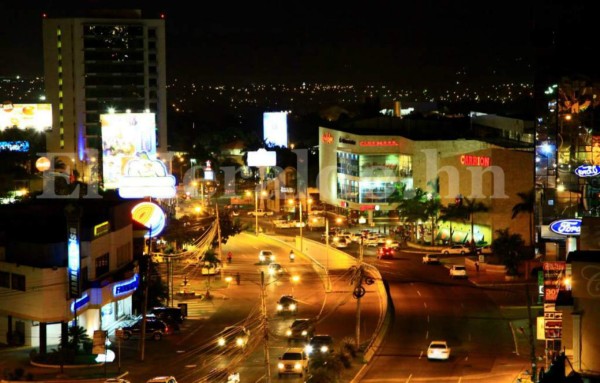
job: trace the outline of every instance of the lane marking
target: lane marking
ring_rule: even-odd
[[[425,339],[427,340],[429,337],[429,332],[427,329]]]
[[[465,358],[465,362],[467,362],[469,358],[468,354]]]
[[[459,377],[458,383],[461,383],[462,379],[462,375],[461,377]]]
[[[421,295],[421,294],[419,290],[417,290],[417,293],[420,297]]]
[[[427,308],[427,304],[428,303],[424,302],[424,307]]]
[[[185,365],[186,368],[194,368],[198,366],[195,364],[191,365]]]
[[[420,360],[422,357],[424,352],[421,350],[420,354],[418,359]]]
[[[428,324],[430,321],[430,317],[431,316],[427,315],[427,320]]]
[[[412,377],[412,374],[410,374],[406,381],[406,383],[409,383]]]

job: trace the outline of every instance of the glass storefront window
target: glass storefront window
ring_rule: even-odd
[[[358,160],[359,156],[357,154],[342,152],[337,152],[337,170],[338,174],[343,174],[353,176],[358,176]]]

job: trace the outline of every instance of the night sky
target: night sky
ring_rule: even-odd
[[[274,82],[281,83],[315,82],[353,84],[388,84],[392,86],[438,87],[461,81],[465,83],[519,81],[531,79],[533,58],[531,38],[532,8],[526,2],[474,1],[355,1],[351,2],[311,1],[289,1],[219,2],[171,0],[167,1],[132,1],[87,1],[89,7],[113,8],[118,7],[141,8],[147,16],[157,16],[161,10],[166,14],[167,40],[167,79],[181,78],[206,83]],[[0,17],[0,34],[3,38],[0,60],[0,76],[19,74],[43,76],[41,24],[41,12],[51,14],[86,1],[25,0],[8,2],[2,1]]]

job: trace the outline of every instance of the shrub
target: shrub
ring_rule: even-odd
[[[350,337],[346,337],[341,340],[341,349],[346,352],[353,358],[355,358],[357,354],[357,350],[354,339]]]

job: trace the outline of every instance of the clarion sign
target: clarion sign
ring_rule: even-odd
[[[598,165],[581,165],[574,170],[575,174],[580,177],[592,177],[596,176],[600,174],[600,166]]]
[[[569,235],[573,236],[580,235],[581,231],[581,227],[582,219],[565,219],[563,220],[559,220],[552,222],[549,226],[550,230],[558,234],[565,235]]]

